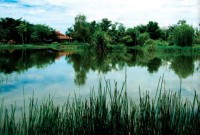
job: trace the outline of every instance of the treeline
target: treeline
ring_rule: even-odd
[[[12,44],[17,43],[23,43],[21,44],[28,43],[39,43],[50,40],[56,40],[57,37],[54,29],[46,25],[40,24],[32,24],[26,21],[21,19],[5,18],[0,18],[0,43],[8,43]]]
[[[72,37],[74,41],[85,43],[88,43],[96,47],[100,50],[104,50],[107,45],[126,44],[124,45],[130,46],[150,44],[178,45],[181,46],[190,46],[193,44],[200,44],[200,30],[189,25],[187,23],[185,20],[181,20],[176,24],[172,25],[167,28],[161,28],[157,22],[150,21],[145,25],[138,25],[130,28],[126,28],[122,23],[115,22],[114,24],[110,19],[104,18],[99,22],[93,21],[88,23],[86,16],[80,14],[75,17],[75,21],[72,27],[68,28],[65,35]],[[56,35],[56,31],[52,28],[46,25],[40,24],[32,24],[26,21],[21,19],[5,18],[0,18],[0,43],[17,43],[21,44],[28,43],[41,43],[51,41],[60,41]]]
[[[193,28],[193,27],[187,24],[185,20],[180,20],[177,24],[169,26],[168,28],[161,28],[157,22],[150,21],[148,24],[144,25],[139,25],[131,28],[127,28],[121,23],[113,23],[109,19],[105,18],[103,19],[99,22],[94,21],[90,22],[88,22],[85,15],[79,15],[75,16],[75,22],[73,26],[69,28],[66,34],[70,36],[75,40],[79,42],[86,42],[90,44],[95,45],[101,49],[105,49],[102,47],[108,44],[114,45],[117,44],[124,44],[128,46],[143,45],[147,43],[161,42],[161,44],[173,45],[186,46],[190,46],[193,44],[200,44],[200,32],[197,28]]]

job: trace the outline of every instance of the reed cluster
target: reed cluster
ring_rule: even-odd
[[[16,119],[15,112],[16,114],[16,109],[15,105],[11,105],[11,112],[2,104],[0,108],[0,134],[3,135],[51,135],[91,135],[95,134],[110,135],[159,135],[170,135],[174,134],[187,135],[195,135],[200,133],[200,104],[199,99],[196,93],[194,94],[194,98],[192,102],[188,100],[182,100],[181,93],[177,93],[170,91],[163,91],[163,80],[160,79],[155,98],[150,98],[149,93],[147,92],[143,94],[140,93],[140,99],[139,103],[135,103],[127,94],[125,84],[119,90],[116,83],[113,90],[108,80],[103,88],[100,82],[97,94],[95,90],[91,90],[90,97],[85,99],[84,97],[75,95],[72,101],[68,99],[64,105],[60,106],[56,106],[52,98],[50,97],[41,104],[38,104],[38,101],[34,97],[30,99],[28,109],[25,109],[25,103],[21,110],[21,117]]]

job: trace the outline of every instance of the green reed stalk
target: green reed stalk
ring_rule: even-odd
[[[147,134],[152,135],[167,134],[180,134],[185,135],[190,134],[197,135],[200,131],[199,127],[200,123],[200,104],[198,96],[195,91],[193,102],[186,99],[184,102],[181,98],[180,92],[176,93],[171,91],[166,91],[164,88],[164,76],[159,79],[156,95],[153,99],[149,97],[149,92],[143,93],[142,95],[139,88],[140,97],[140,101],[137,105],[131,98],[127,96],[127,92],[124,84],[120,90],[119,90],[116,82],[115,81],[114,91],[112,91],[110,82],[107,80],[104,89],[100,81],[98,92],[96,95],[94,88],[91,90],[89,98],[84,98],[80,95],[76,95],[72,101],[68,98],[64,105],[60,106],[54,105],[54,100],[50,96],[39,105],[37,99],[34,98],[34,93],[29,102],[28,111],[26,108],[25,100],[22,108],[21,109],[21,117],[17,118],[15,114],[16,112],[16,104],[11,106],[11,111],[7,111],[10,109],[5,108],[3,104],[0,107],[0,135],[41,135],[45,134],[76,135],[83,134],[81,135],[100,134],[106,134],[111,135],[116,134],[138,135]]]

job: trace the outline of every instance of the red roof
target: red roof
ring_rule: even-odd
[[[63,34],[59,31],[55,31],[56,34],[59,39],[64,40],[72,40],[72,38],[64,34]]]

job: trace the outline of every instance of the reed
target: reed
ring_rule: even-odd
[[[16,105],[11,105],[11,112],[2,104],[0,107],[0,135],[42,135],[46,134],[77,135],[107,134],[116,135],[142,135],[146,134],[153,135],[161,135],[159,134],[168,135],[177,134],[186,135],[190,134],[195,135],[200,132],[200,104],[198,96],[195,92],[194,94],[194,98],[192,102],[188,100],[182,100],[181,95],[181,91],[177,93],[164,90],[163,84],[164,84],[163,78],[160,78],[155,98],[150,98],[149,93],[140,93],[140,100],[138,104],[133,101],[129,96],[128,98],[125,83],[121,89],[118,88],[116,82],[113,90],[109,81],[106,81],[106,85],[104,88],[100,82],[99,86],[98,93],[95,93],[95,89],[91,90],[89,99],[84,97],[75,95],[72,101],[68,98],[64,105],[60,106],[54,105],[53,98],[49,97],[48,99],[43,100],[42,104],[38,104],[37,99],[33,96],[29,101],[28,111],[27,111],[24,100],[24,105],[21,109],[21,117],[17,119],[15,115],[16,111]]]

